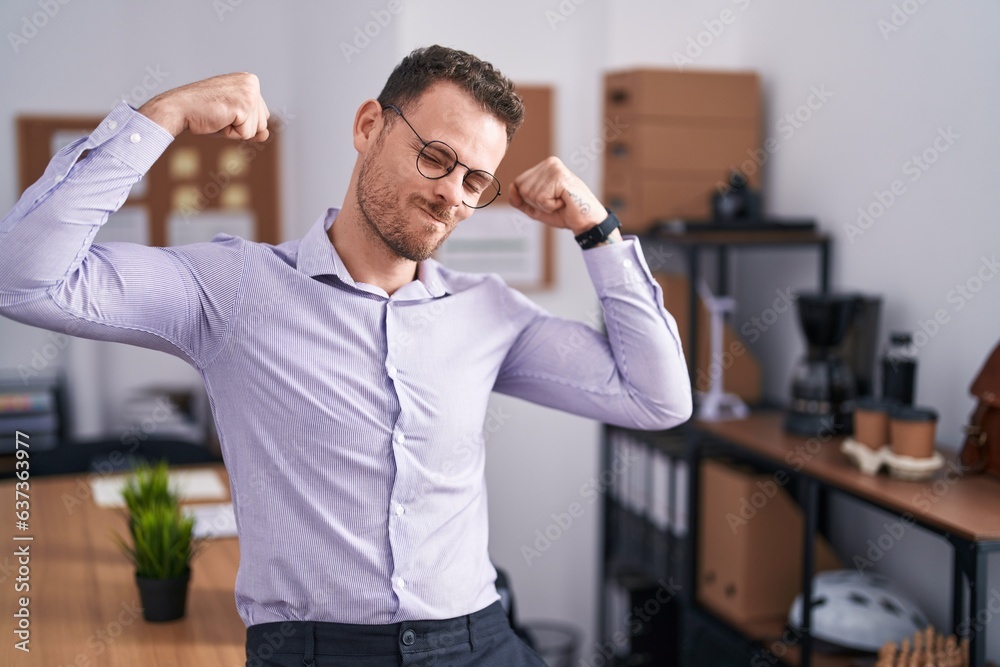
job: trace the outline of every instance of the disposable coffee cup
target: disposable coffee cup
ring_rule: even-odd
[[[867,396],[859,398],[855,403],[854,418],[853,439],[876,451],[890,442],[890,412],[898,404],[894,401]]]
[[[890,412],[890,433],[891,449],[894,454],[920,459],[925,459],[933,456],[935,449],[935,435],[938,416],[934,410],[928,408],[904,406],[897,406]]]

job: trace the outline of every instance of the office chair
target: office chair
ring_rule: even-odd
[[[501,604],[506,612],[512,629],[528,646],[534,648],[534,643],[529,634],[517,623],[516,618],[514,598],[512,589],[510,585],[508,576],[504,570],[494,565],[497,573],[497,578],[495,583],[498,593],[501,598]]]

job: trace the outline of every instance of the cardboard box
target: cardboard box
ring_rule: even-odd
[[[605,75],[605,115],[623,114],[664,118],[727,119],[754,119],[760,116],[760,87],[758,75],[752,72],[723,72],[704,70],[679,71],[675,69],[658,69],[651,68],[612,72]]]
[[[705,460],[701,467],[697,597],[701,603],[733,622],[744,623],[786,617],[800,588],[802,573],[803,518],[801,511],[783,487],[781,473],[757,474],[713,460]],[[826,540],[818,535],[816,545],[816,571],[839,569],[843,566]]]
[[[729,172],[751,157],[760,144],[760,131],[755,119],[722,124],[718,123],[707,124],[666,120],[647,120],[643,122],[630,118],[626,128],[606,148],[606,167],[610,170],[677,172],[706,172],[707,177],[714,179],[720,176],[724,184]],[[755,186],[759,170],[750,175],[750,183]],[[665,177],[671,174],[658,174]]]
[[[710,198],[716,190],[716,184],[728,177],[728,172],[719,178],[702,172],[681,172],[669,174],[615,169],[610,169],[605,173],[604,202],[621,220],[624,231],[628,233],[643,233],[648,231],[656,221],[674,219],[705,219],[711,216]]]
[[[723,338],[723,359],[718,363],[723,372],[723,390],[735,394],[752,406],[761,400],[762,384],[760,363],[730,324],[726,322]],[[690,355],[689,314],[689,282],[686,276],[657,270],[653,274],[664,293],[664,307],[675,317],[685,353]],[[710,348],[711,324],[709,312],[703,301],[699,300],[699,320],[697,325],[698,341],[698,356],[695,375],[692,379],[694,388],[699,391],[708,391],[710,384]]]

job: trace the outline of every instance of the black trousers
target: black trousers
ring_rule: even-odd
[[[247,630],[246,667],[473,667],[545,667],[546,663],[513,632],[500,601],[470,615],[451,619],[427,621],[410,621],[387,625],[364,625],[300,621],[277,622],[250,626]]]

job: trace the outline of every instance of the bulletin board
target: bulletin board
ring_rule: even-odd
[[[186,132],[177,137],[142,179],[134,185],[127,200],[98,233],[95,242],[130,241],[160,247],[211,240],[219,232],[230,233],[251,240],[275,244],[280,243],[279,194],[279,160],[280,122],[269,123],[270,135],[266,142],[239,142],[212,135],[194,135]],[[16,118],[19,149],[20,188],[23,192],[42,175],[52,156],[67,144],[90,133],[104,119],[100,117],[23,115]]]
[[[512,181],[522,173],[553,154],[553,89],[548,86],[519,86],[515,88],[523,100],[525,108],[524,122],[514,137],[496,174],[501,186],[501,197],[486,208],[475,211],[471,217],[458,226],[436,254],[436,258],[454,270],[482,273],[498,273],[512,287],[525,291],[549,290],[554,284],[554,228],[529,218],[510,205],[508,199]]]

